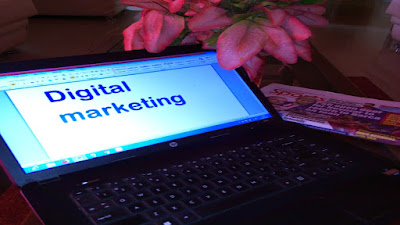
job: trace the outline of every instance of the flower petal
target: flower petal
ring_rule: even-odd
[[[196,36],[196,35],[193,34],[195,33],[191,33],[185,37],[180,44],[181,45],[191,45],[198,44],[199,42]]]
[[[210,37],[210,36],[214,33],[210,30],[207,31],[191,32],[182,40],[181,45],[198,44],[201,42],[199,41],[203,41]]]
[[[198,40],[203,41],[207,39],[213,35],[215,33],[210,30],[206,30],[208,31],[204,31],[194,32],[194,33],[196,36]]]
[[[266,60],[265,57],[260,57],[259,55],[255,55],[244,64],[243,67],[246,71],[251,81],[252,81],[258,86],[260,86],[264,73],[265,65]]]
[[[197,12],[190,9],[186,11],[184,15],[187,16],[194,16]]]
[[[157,11],[153,10],[153,11],[148,12],[144,18],[143,24],[145,41],[145,46],[146,50],[153,53],[160,52],[173,42],[180,34],[184,28],[184,18],[180,16],[173,14]]]
[[[312,5],[290,5],[286,7],[285,6],[285,10],[294,15],[296,15],[296,13],[301,13],[301,11],[314,13],[315,14],[321,15],[325,13],[326,12],[326,8],[325,7],[311,4]]]
[[[279,27],[273,28],[275,27],[270,27],[268,21],[259,18],[258,23],[262,24],[266,34],[268,35],[268,39],[263,47],[264,51],[270,54],[276,58],[284,63],[293,64],[297,62],[297,56],[294,44],[292,40],[285,30]]]
[[[281,26],[282,26],[293,40],[304,40],[310,37],[311,36],[311,32],[307,26],[299,20],[293,16],[292,15],[288,15],[283,22]]]
[[[121,0],[121,3],[127,5],[138,7],[140,8],[154,10],[167,11],[168,7],[168,5],[162,0]]]
[[[308,12],[304,12],[303,14],[295,16],[297,18],[305,24],[311,27],[323,27],[328,25],[329,23],[329,21],[325,18],[324,17],[317,14]]]
[[[219,63],[224,69],[231,70],[239,67],[259,52],[263,47],[266,41],[266,36],[262,26],[253,22],[247,20],[243,20],[231,26],[223,32],[220,35],[217,42],[217,56]]]
[[[144,49],[144,41],[140,31],[142,30],[143,25],[143,21],[141,20],[135,23],[134,23],[127,28],[123,31],[124,41],[124,49],[127,51],[133,50],[137,50]]]
[[[308,41],[307,40],[304,40],[300,41],[296,41],[294,42],[297,55],[306,61],[310,62],[312,61],[310,45]]]
[[[260,5],[256,5],[255,9],[261,9],[267,14],[269,19],[271,22],[271,26],[276,27],[280,26],[285,19],[287,15],[287,13],[282,9],[269,9]]]
[[[175,13],[179,11],[179,9],[180,11],[184,3],[184,0],[172,0],[172,1],[168,3],[169,9],[169,10],[171,13]]]
[[[188,22],[188,25],[189,29],[195,32],[198,31],[202,31],[223,27],[231,24],[231,18],[226,15],[226,10],[218,7],[212,6],[210,6],[202,9],[194,15],[192,19]]]

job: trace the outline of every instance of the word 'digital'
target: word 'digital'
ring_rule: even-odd
[[[94,96],[107,95],[126,92],[130,92],[131,90],[127,83],[123,81],[122,80],[121,85],[114,85],[108,86],[108,87],[101,84],[96,85],[90,85],[90,89],[81,89],[74,91],[72,91],[68,88],[65,89],[65,91],[55,90],[48,91],[44,92],[44,93],[50,102],[58,102],[63,101],[69,98],[73,100],[78,99],[82,101],[88,101],[93,100]]]

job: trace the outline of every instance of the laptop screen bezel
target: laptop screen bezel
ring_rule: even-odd
[[[214,131],[165,142],[137,149],[134,151],[129,151],[81,162],[27,174],[22,169],[14,156],[9,149],[2,137],[0,137],[0,156],[2,161],[2,165],[17,184],[22,187],[22,186],[32,182],[38,182],[55,178],[60,176],[66,174],[111,163],[118,160],[119,161],[128,158],[138,157],[147,154],[172,148],[171,142],[179,143],[180,146],[201,141],[206,141],[221,136],[225,136],[263,124],[274,121],[281,121],[280,116],[266,100],[261,92],[255,84],[250,81],[244,69],[240,68],[236,70],[245,82],[264,106],[271,114],[272,118]],[[160,53],[149,53],[143,50],[135,51],[113,53],[79,56],[50,59],[37,60],[25,62],[17,62],[0,64],[0,73],[6,73],[15,72],[17,74],[45,69],[58,69],[73,66],[80,66],[136,59],[141,60],[147,60],[150,58],[162,58],[172,56],[192,54],[201,54],[205,52],[200,46],[180,46],[178,47],[170,47]]]

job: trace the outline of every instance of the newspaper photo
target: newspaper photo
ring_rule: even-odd
[[[335,93],[279,84],[271,84],[260,89],[263,93],[278,112],[284,120],[299,123],[314,128],[375,141],[395,145],[400,145],[400,102],[386,101],[374,99],[358,97]]]

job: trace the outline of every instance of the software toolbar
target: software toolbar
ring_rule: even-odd
[[[129,62],[118,64],[98,65],[100,64],[83,65],[78,68],[69,67],[37,70],[33,71],[25,71],[20,73],[0,74],[0,90],[8,90],[31,87],[42,85],[52,85],[61,83],[81,81],[95,79],[129,75],[138,74],[183,68],[191,66],[197,66],[205,65],[218,62],[215,56],[206,54],[201,55],[194,55],[189,57],[173,58],[164,58],[154,61],[141,61],[133,60]],[[13,76],[6,76],[8,75],[15,75]]]

